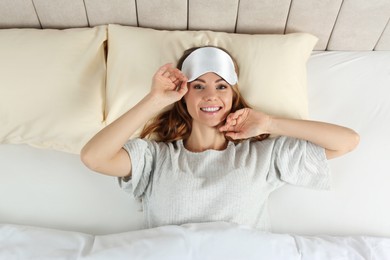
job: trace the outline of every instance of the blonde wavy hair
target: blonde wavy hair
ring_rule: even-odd
[[[143,129],[140,135],[141,138],[146,138],[153,139],[158,142],[172,142],[177,140],[186,139],[190,136],[192,129],[192,118],[188,112],[183,98],[173,104],[171,108],[162,112],[148,122]],[[240,109],[247,108],[251,108],[245,99],[242,97],[238,88],[237,82],[232,88],[233,90],[233,98],[231,112],[234,112]],[[183,61],[195,50],[203,47],[195,47],[185,51],[181,58],[179,60],[177,66],[178,70],[182,68]],[[268,138],[269,134],[263,134],[250,138],[253,140],[260,141]],[[226,50],[220,47],[216,47],[226,52],[232,59],[234,63],[237,75],[239,75],[239,70],[236,62]],[[229,137],[225,136],[225,138],[236,143],[245,140],[243,139],[234,140]],[[223,121],[220,125],[224,125]],[[209,47],[215,47],[214,45]]]

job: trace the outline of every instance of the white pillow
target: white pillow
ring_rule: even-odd
[[[310,34],[300,33],[281,35],[248,35],[206,31],[165,31],[116,25],[108,25],[108,40],[109,48],[107,65],[106,114],[107,123],[110,123],[136,104],[150,89],[152,77],[156,70],[165,63],[170,62],[176,65],[184,50],[196,46],[213,45],[225,48],[236,60],[240,69],[239,80],[239,87],[245,99],[255,108],[274,115],[295,118],[307,118],[308,112],[306,78],[306,63],[318,39]]]
[[[14,29],[0,30],[0,143],[26,143],[37,147],[54,149],[74,153],[78,153],[87,140],[103,127],[104,93],[106,69],[104,47],[107,36],[107,30],[106,25],[94,28],[60,30]]]

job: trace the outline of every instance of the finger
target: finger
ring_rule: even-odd
[[[230,120],[226,122],[229,128],[230,130],[231,128],[229,127],[237,128],[237,127],[239,124],[237,119],[230,119]]]
[[[156,73],[158,75],[162,75],[167,71],[168,71],[171,66],[172,68],[172,64],[170,63],[168,63],[160,67]]]
[[[221,132],[226,132],[229,126],[226,124],[222,126],[219,128],[220,133]]]
[[[224,125],[218,129],[222,132],[234,132],[235,130],[235,126],[228,124],[226,124]]]
[[[184,96],[187,92],[188,90],[187,85],[187,81],[183,81],[181,84],[179,90],[178,88],[178,93],[182,96]]]
[[[221,132],[223,132],[227,131],[227,127],[226,122],[224,126],[223,124],[221,127],[220,126],[218,130]]]
[[[230,137],[235,140],[240,139],[242,139],[242,134],[239,132],[228,132],[227,131],[226,136]]]
[[[163,73],[163,76],[168,78],[174,83],[177,85],[178,85],[179,81],[181,81],[185,78],[181,71],[176,68],[170,67],[167,71]]]
[[[226,121],[228,123],[230,123],[234,118],[234,113],[231,113],[227,116]]]
[[[176,78],[171,81],[177,86],[180,87],[181,83],[182,82],[178,79]]]
[[[235,110],[234,117],[232,118],[237,119],[243,115],[245,111],[245,109],[240,109],[236,111]]]
[[[177,81],[178,81],[176,76],[171,74],[168,75],[169,80],[172,80],[170,81],[176,84],[174,85],[177,85]]]
[[[169,70],[167,70],[161,75],[166,78],[170,78],[171,76],[171,72],[170,74]]]
[[[245,120],[243,116],[241,115],[236,118],[238,119],[235,119],[235,125],[241,125]]]
[[[239,111],[238,116],[233,120],[235,120],[234,125],[238,126],[242,126],[244,124],[248,117],[247,110],[245,109],[243,109]]]
[[[172,76],[176,77],[175,78],[180,80],[181,81],[187,80],[187,77],[178,69],[177,68],[173,68],[170,72]]]
[[[227,131],[228,128],[232,126],[231,125],[229,121],[228,123],[227,119],[224,124],[220,127],[219,126],[219,131]]]
[[[227,121],[237,120],[237,118],[243,114],[243,109],[239,109],[241,110],[238,110],[229,114],[227,118]]]

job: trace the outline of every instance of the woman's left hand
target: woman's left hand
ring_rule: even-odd
[[[244,139],[253,137],[262,134],[269,133],[268,128],[270,123],[271,117],[265,113],[248,108],[244,108],[236,111],[228,115],[225,124],[219,128],[219,131],[226,132],[226,136],[228,136],[234,139]]]

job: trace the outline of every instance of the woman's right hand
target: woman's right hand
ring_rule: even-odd
[[[179,69],[172,67],[172,64],[168,63],[159,68],[157,72],[153,76],[152,86],[150,94],[155,97],[161,102],[164,102],[164,105],[169,105],[181,99],[188,91],[187,84],[188,79]]]
[[[123,115],[107,126],[94,136],[84,147],[81,152],[81,159],[87,167],[95,171],[109,175],[116,176],[130,176],[131,172],[131,159],[125,150],[122,148],[131,136],[151,118],[164,107],[173,103],[181,99],[187,91],[187,79],[181,71],[175,68],[170,64],[166,64],[159,69],[155,74],[153,78],[152,88],[149,94]]]

